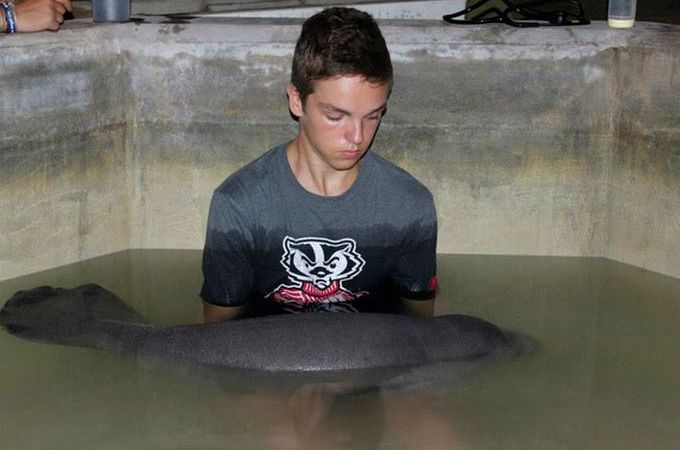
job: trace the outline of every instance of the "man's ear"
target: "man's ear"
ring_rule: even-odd
[[[295,86],[291,82],[287,89],[287,93],[289,108],[290,113],[294,116],[298,118],[302,116],[304,112],[303,107],[303,103],[299,92]]]

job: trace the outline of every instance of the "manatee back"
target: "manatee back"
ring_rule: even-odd
[[[397,315],[364,313],[356,314],[312,313],[308,314],[272,316],[221,322],[209,325],[177,327],[154,331],[143,344],[143,351],[148,354],[159,352],[171,343],[174,357],[187,360],[194,359],[200,364],[255,370],[278,371],[327,371],[354,370],[381,367],[395,367],[410,366],[425,363],[427,356],[411,318]]]

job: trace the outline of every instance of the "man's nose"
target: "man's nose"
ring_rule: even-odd
[[[360,145],[364,139],[364,135],[363,122],[360,120],[350,122],[346,131],[346,139],[350,142],[355,145]]]

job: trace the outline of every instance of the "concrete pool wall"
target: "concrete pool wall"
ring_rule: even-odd
[[[396,85],[374,149],[413,173],[431,189],[437,201],[440,224],[440,253],[590,256],[605,257],[680,278],[680,73],[680,26],[640,23],[630,31],[613,30],[598,22],[588,27],[521,29],[498,26],[455,27],[434,21],[382,21],[382,27],[395,62]],[[292,50],[301,22],[297,19],[238,19],[201,17],[185,23],[158,23],[95,25],[88,20],[73,20],[57,33],[0,37],[0,280],[130,248],[202,248],[210,192],[230,173],[295,132],[295,124],[288,115],[284,96]]]

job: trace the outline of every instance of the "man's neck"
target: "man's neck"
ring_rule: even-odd
[[[299,141],[295,139],[287,146],[287,159],[290,167],[296,179],[304,189],[316,195],[327,197],[335,197],[344,194],[352,185],[357,178],[359,173],[360,163],[350,169],[344,170],[336,170],[326,167],[312,152],[301,150]]]

